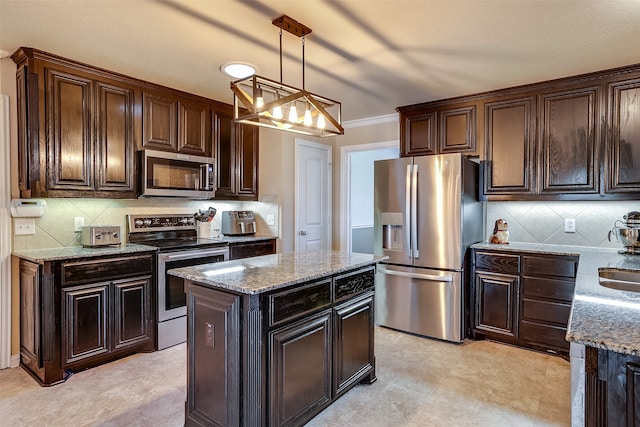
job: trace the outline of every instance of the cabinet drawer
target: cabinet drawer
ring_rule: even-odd
[[[520,255],[498,254],[487,252],[475,252],[475,268],[479,270],[488,270],[493,272],[506,273],[518,273],[520,270]]]
[[[269,314],[269,326],[273,326],[319,310],[330,306],[331,302],[331,279],[328,279],[316,282],[299,287],[278,292],[267,296],[267,303]]]
[[[566,328],[555,326],[546,325],[522,321],[520,327],[520,339],[521,339],[531,342],[554,347],[568,351],[569,349],[569,342],[565,341]]]
[[[575,280],[567,280],[532,277],[523,277],[523,295],[527,298],[539,298],[565,301],[563,302],[572,303],[575,285]]]
[[[252,243],[247,243],[230,245],[229,249],[230,251],[230,259],[232,260],[258,256],[271,254],[275,254],[275,240],[270,240],[268,241],[264,241]]]
[[[81,261],[64,263],[62,269],[63,286],[67,286],[85,283],[106,281],[119,278],[149,275],[153,273],[153,256],[149,254],[145,255]]]
[[[576,277],[577,265],[578,261],[577,257],[555,256],[541,256],[523,255],[523,275],[533,275],[556,276],[574,278]]]
[[[369,268],[365,270],[361,270],[336,277],[334,280],[335,286],[335,301],[339,301],[370,290],[374,289],[375,272],[374,268]]]
[[[557,303],[551,302],[527,299],[523,299],[522,304],[522,319],[525,320],[538,321],[546,323],[553,323],[566,328],[570,314],[571,306],[570,304]]]

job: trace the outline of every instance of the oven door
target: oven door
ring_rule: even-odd
[[[229,259],[229,250],[227,246],[214,248],[185,250],[170,252],[159,252],[158,257],[158,321],[161,322],[183,316],[186,316],[186,295],[184,291],[184,286],[183,279],[166,274],[171,269],[225,261]]]

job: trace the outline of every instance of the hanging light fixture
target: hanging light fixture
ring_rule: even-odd
[[[304,55],[305,41],[305,36],[311,33],[311,29],[283,14],[271,22],[280,29],[280,82],[256,75],[243,79],[231,82],[231,89],[234,94],[234,117],[236,122],[271,128],[320,137],[345,134],[341,122],[341,103],[306,91],[305,86],[305,59]],[[302,90],[285,84],[282,80],[282,30],[284,30],[302,39]],[[300,114],[297,109],[297,105],[304,106],[304,113]]]

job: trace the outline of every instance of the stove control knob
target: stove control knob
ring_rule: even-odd
[[[184,225],[186,225],[188,222],[189,221],[188,218],[184,217],[183,217],[179,219],[179,223],[180,223]]]
[[[144,219],[143,221],[144,225],[148,227],[149,226],[151,225],[151,220],[149,219]]]
[[[195,218],[191,217],[189,219],[188,217],[188,222],[190,225],[194,225],[195,223]]]
[[[136,219],[134,222],[135,228],[137,228],[142,227],[143,223],[144,222],[140,219]]]

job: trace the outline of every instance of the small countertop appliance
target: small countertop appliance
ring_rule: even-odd
[[[82,246],[87,247],[112,246],[121,244],[121,239],[120,226],[84,226],[81,231],[81,242]]]
[[[256,233],[256,226],[255,217],[253,211],[223,211],[222,216],[221,231],[223,235],[231,236],[236,235],[247,235]]]

